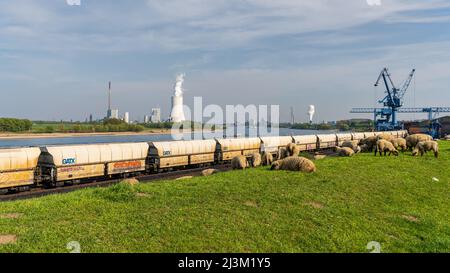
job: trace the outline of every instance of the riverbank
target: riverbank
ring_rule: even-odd
[[[53,138],[74,137],[98,136],[129,136],[150,135],[154,135],[171,134],[171,129],[153,129],[148,131],[138,132],[109,132],[87,133],[0,133],[0,139],[26,139],[49,138]]]

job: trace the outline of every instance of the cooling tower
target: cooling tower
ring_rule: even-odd
[[[183,92],[184,94],[182,87],[184,80],[184,75],[182,74],[178,76],[177,77],[175,87],[175,93],[173,97],[172,95],[172,110],[170,116],[170,120],[177,123],[179,122],[183,122],[186,120],[183,107],[184,106],[183,99]]]

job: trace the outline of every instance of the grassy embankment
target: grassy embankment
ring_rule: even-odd
[[[32,200],[0,204],[0,235],[16,235],[16,244],[0,245],[0,252],[68,252],[66,245],[72,241],[79,241],[82,252],[368,252],[366,245],[372,241],[380,242],[383,252],[450,252],[450,142],[441,142],[441,157],[436,160],[431,154],[422,158],[412,158],[409,152],[399,157],[380,158],[368,153],[351,158],[328,158],[317,161],[318,173],[309,175],[298,173],[272,172],[264,168],[230,172],[204,178],[200,177],[189,180],[142,184],[136,187],[120,185],[105,189],[90,189],[59,196],[53,196]]]

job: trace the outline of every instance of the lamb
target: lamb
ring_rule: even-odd
[[[360,141],[360,145],[366,145],[367,151],[372,152],[375,147],[378,140],[376,136],[370,136]]]
[[[251,155],[249,160],[249,164],[250,166],[256,168],[254,167],[258,167],[261,166],[262,160],[261,155],[259,153],[255,153]]]
[[[439,152],[439,146],[438,142],[434,141],[423,141],[418,143],[413,151],[413,156],[415,156],[419,154],[420,151],[420,155],[423,156],[424,154],[425,153],[429,151],[433,151],[436,158],[438,158]]]
[[[405,139],[403,138],[397,138],[392,141],[391,141],[394,146],[397,150],[401,149],[403,152],[407,150],[407,143]]]
[[[419,142],[426,141],[432,141],[433,139],[430,135],[424,134],[415,134],[407,137],[406,140],[408,149],[412,150],[412,149],[416,147]]]
[[[289,143],[286,147],[286,149],[288,152],[288,156],[298,156],[300,153],[300,149],[297,145],[293,143]]]
[[[279,149],[277,157],[278,160],[281,160],[285,158],[290,156],[289,153],[289,152],[285,147],[284,149],[283,147]]]
[[[381,157],[382,156],[382,152],[384,152],[384,156],[386,156],[386,153],[389,152],[389,157],[392,153],[393,154],[396,156],[400,155],[399,154],[397,150],[395,148],[393,144],[389,141],[383,139],[379,139],[381,140],[378,140],[375,150],[375,155],[376,157],[378,151]]]
[[[242,155],[241,155],[233,158],[231,162],[232,168],[233,170],[240,169],[244,170],[249,166],[246,157]]]
[[[336,152],[337,152],[339,156],[344,157],[352,157],[355,153],[353,149],[348,147],[336,147]]]
[[[264,152],[262,158],[262,165],[264,166],[268,166],[272,164],[274,160],[272,154],[267,152]]]
[[[361,148],[358,145],[359,141],[357,140],[353,140],[355,141],[348,141],[342,142],[344,143],[340,146],[342,147],[346,147],[350,148],[356,153],[357,153],[361,152]]]
[[[295,156],[291,156],[286,158],[282,160],[278,160],[272,163],[271,170],[276,170],[297,171],[309,173],[313,173],[316,172],[316,167],[314,163],[310,160],[306,158],[302,157]]]

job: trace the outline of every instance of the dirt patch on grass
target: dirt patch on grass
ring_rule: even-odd
[[[257,208],[258,206],[257,202],[249,200],[249,201],[244,202],[244,205],[248,207],[253,207]]]
[[[306,205],[316,209],[323,209],[325,207],[324,204],[317,202],[308,202],[304,204]]]
[[[0,235],[0,245],[15,244],[17,241],[17,236],[15,235]]]
[[[410,215],[402,215],[402,218],[410,222],[417,223],[421,222],[420,221],[418,218]]]
[[[17,219],[22,217],[24,215],[20,213],[9,213],[7,214],[0,214],[0,219]]]

